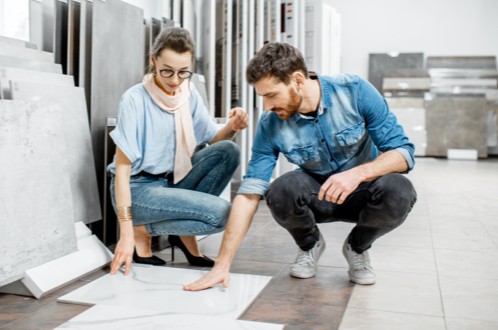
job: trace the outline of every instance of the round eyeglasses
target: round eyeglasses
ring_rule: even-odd
[[[191,77],[193,73],[189,71],[183,70],[176,72],[174,70],[168,69],[163,69],[159,71],[161,76],[164,78],[169,78],[173,77],[175,73],[177,74],[178,78],[183,79],[187,79]]]

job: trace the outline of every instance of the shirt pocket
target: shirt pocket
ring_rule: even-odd
[[[337,141],[342,153],[348,158],[354,156],[359,150],[363,143],[366,138],[366,130],[363,122],[355,125],[347,128],[335,134]]]
[[[287,160],[292,163],[302,168],[307,170],[314,171],[321,170],[322,166],[321,162],[320,155],[316,147],[312,145],[308,145],[310,146],[298,147],[293,148],[288,151],[284,151],[283,153]]]

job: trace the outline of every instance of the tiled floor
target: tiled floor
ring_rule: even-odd
[[[339,223],[320,225],[327,243],[327,249],[321,259],[317,277],[305,280],[294,279],[288,276],[289,265],[295,257],[296,248],[289,235],[274,222],[266,206],[262,203],[249,233],[240,249],[232,268],[231,272],[274,276],[267,287],[240,318],[244,320],[286,324],[286,329],[445,329],[449,330],[476,329],[498,329],[498,159],[479,161],[450,161],[442,159],[418,158],[415,170],[409,175],[418,190],[418,201],[409,217],[401,227],[377,241],[370,254],[377,276],[377,283],[372,286],[355,286],[348,281],[345,261],[339,249],[352,224]],[[101,271],[56,292],[41,300],[0,294],[0,329],[51,329],[87,309],[83,306],[58,303],[54,299],[94,278],[103,275]],[[212,235],[202,240],[200,244],[205,254],[216,257],[222,235]],[[188,267],[181,253],[176,253],[177,261],[166,266]],[[170,251],[166,250],[158,254],[168,260]]]

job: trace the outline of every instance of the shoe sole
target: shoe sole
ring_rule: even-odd
[[[357,284],[364,285],[370,285],[375,284],[376,280],[375,278],[371,279],[362,279],[354,278],[348,270],[348,274],[351,282],[353,282]]]

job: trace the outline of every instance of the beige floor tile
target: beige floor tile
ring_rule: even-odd
[[[351,296],[348,307],[373,310],[419,314],[433,316],[443,316],[440,294],[436,275],[429,275],[394,272],[376,271],[377,279],[377,283],[369,286],[356,285]]]
[[[457,276],[448,276],[440,275],[441,294],[446,317],[452,317],[498,322],[498,280],[490,280]]]
[[[443,317],[437,316],[428,316],[403,313],[398,313],[352,308],[348,308],[341,323],[340,330],[348,330],[352,329],[357,330],[397,330],[401,329],[406,330],[418,330],[422,329],[439,330],[445,330],[445,325]]]
[[[442,276],[446,275],[451,276],[478,278],[483,279],[498,280],[498,251],[478,251],[456,250],[440,250],[435,250],[438,272]]]
[[[449,330],[494,330],[498,329],[498,322],[493,322],[477,320],[471,320],[455,318],[446,318],[446,329]]]

